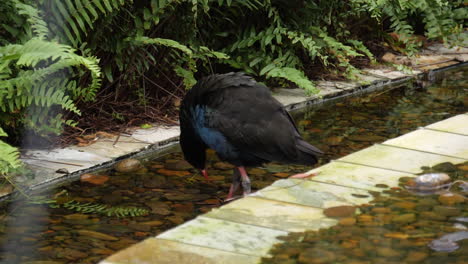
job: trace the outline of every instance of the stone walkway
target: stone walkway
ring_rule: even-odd
[[[286,179],[280,180],[248,197],[243,198],[211,211],[175,228],[119,252],[105,259],[99,264],[176,263],[181,264],[256,263],[267,254],[272,245],[278,242],[277,237],[288,233],[329,227],[336,224],[337,220],[326,217],[323,213],[324,208],[341,205],[359,205],[370,201],[369,191],[382,191],[374,185],[381,183],[390,186],[397,186],[399,177],[412,176],[421,171],[421,166],[431,166],[444,162],[461,163],[468,160],[468,114],[462,114],[433,124],[401,136],[370,147],[341,158],[311,171],[321,173],[317,176],[309,179]],[[358,198],[359,194],[365,195],[369,198]]]
[[[77,179],[80,174],[98,168],[111,166],[117,160],[135,155],[140,155],[173,145],[177,142],[179,133],[179,126],[167,127],[158,126],[149,129],[133,128],[120,135],[107,138],[96,137],[93,144],[86,146],[73,146],[48,150],[39,150],[23,149],[21,158],[31,169],[36,174],[33,180],[20,177],[14,178],[28,189],[35,189],[68,179]],[[336,98],[383,89],[400,85],[418,77],[421,72],[463,63],[468,60],[468,48],[447,48],[439,43],[429,47],[418,56],[413,58],[409,62],[407,57],[393,56],[389,62],[397,63],[403,60],[412,65],[413,73],[407,73],[395,70],[387,66],[380,66],[374,69],[364,69],[358,81],[317,81],[317,86],[320,90],[320,94],[308,97],[302,89],[274,89],[274,96],[289,110],[298,109],[313,104],[319,104],[330,98]],[[12,188],[5,190],[0,189],[0,197],[8,195]]]

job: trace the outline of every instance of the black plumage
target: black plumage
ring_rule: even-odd
[[[239,170],[235,179],[229,195],[230,197],[239,184],[236,179],[242,176],[244,191],[248,186],[244,186],[244,180],[249,181],[243,166],[258,166],[265,162],[275,161],[294,164],[311,165],[317,163],[317,158],[322,152],[302,139],[296,126],[290,115],[276,99],[272,97],[268,88],[242,73],[213,74],[202,79],[188,92],[182,102],[180,113],[180,122],[181,130],[180,143],[186,160],[206,175],[205,167],[206,149],[210,148],[215,150],[221,159],[235,165]]]

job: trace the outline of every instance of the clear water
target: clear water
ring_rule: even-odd
[[[214,153],[210,152],[208,168],[212,182],[207,182],[184,162],[181,154],[176,149],[174,153],[155,159],[145,159],[143,168],[133,173],[119,173],[113,170],[96,173],[109,179],[104,183],[96,185],[79,180],[51,190],[29,201],[17,200],[0,204],[0,263],[33,263],[47,260],[49,264],[70,263],[96,263],[112,253],[173,227],[221,205],[226,195],[231,181],[232,167],[228,164],[219,161]],[[467,88],[468,67],[444,73],[440,81],[426,88],[406,87],[380,92],[327,105],[296,117],[304,138],[327,153],[320,163],[322,164],[389,138],[395,137],[415,129],[466,111],[468,105]],[[272,163],[259,168],[252,168],[248,171],[251,176],[253,189],[263,188],[278,179],[310,169],[310,167],[283,165]],[[134,217],[119,217],[96,213],[84,213],[64,208],[64,204],[70,201],[105,205],[109,207],[131,206],[148,210],[148,214]],[[44,202],[54,200],[54,208]]]
[[[262,263],[275,264],[328,263],[429,263],[433,264],[448,263],[468,263],[468,211],[467,200],[468,190],[460,187],[459,183],[454,184],[450,189],[440,194],[428,193],[423,196],[407,191],[404,186],[409,177],[402,177],[400,187],[388,188],[383,187],[380,193],[372,192],[374,199],[370,202],[356,207],[354,214],[336,217],[339,223],[333,227],[301,233],[293,233],[281,238],[284,242],[276,245],[270,252],[271,258],[264,258]],[[435,166],[430,170],[446,173],[453,179],[468,181],[468,162],[461,164],[444,163]]]

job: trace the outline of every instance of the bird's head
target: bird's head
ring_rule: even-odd
[[[187,153],[184,152],[184,156],[187,161],[195,168],[201,171],[205,170],[206,156],[205,150],[201,151],[199,151]]]
[[[202,175],[207,179],[208,179],[208,175],[207,171],[205,167],[206,159],[206,154],[205,150],[202,151],[196,153],[196,154],[192,152],[193,153],[187,154],[184,153],[184,155],[185,159],[194,167],[199,170]]]
[[[198,137],[186,132],[188,130],[181,130],[180,143],[185,160],[191,164],[195,168],[199,170],[203,173],[205,169],[206,157],[206,145],[202,141],[198,139]]]

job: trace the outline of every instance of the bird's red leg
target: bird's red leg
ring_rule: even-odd
[[[201,169],[201,173],[207,181],[211,181],[211,180],[208,176],[208,174],[206,170],[207,169],[203,169],[202,171]]]
[[[244,196],[245,196],[251,193],[251,182],[244,167],[243,166],[239,166],[238,169],[241,175],[242,184]]]
[[[233,196],[235,192],[238,188],[240,186],[240,182],[235,182],[237,183],[232,183],[230,187],[230,188],[227,198],[225,200],[226,202],[232,200],[233,200]]]

